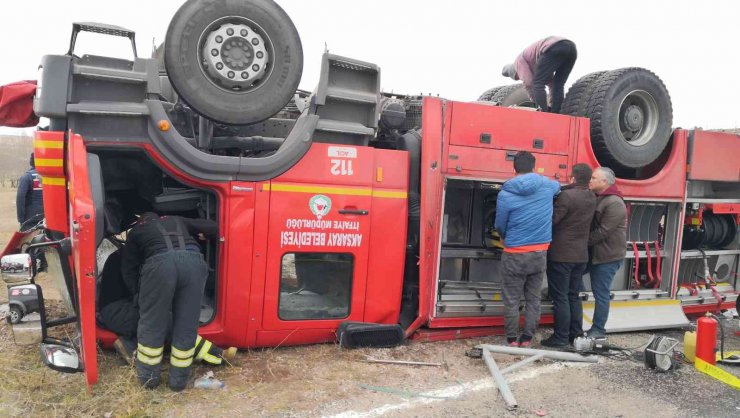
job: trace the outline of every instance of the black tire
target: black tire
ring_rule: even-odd
[[[261,121],[277,113],[294,95],[301,77],[303,62],[303,53],[300,39],[295,27],[286,12],[271,0],[188,0],[177,12],[170,23],[165,40],[165,65],[171,82],[178,95],[198,113],[214,121],[235,125],[244,125]]]
[[[536,108],[534,101],[529,96],[522,83],[500,87],[492,97],[491,101],[499,103],[502,106],[516,106]]]
[[[561,110],[561,114],[576,116],[583,116],[585,115],[589,99],[594,88],[598,81],[608,71],[598,71],[586,75],[578,79],[569,89],[565,97]]]
[[[480,95],[477,100],[478,101],[491,101],[492,97],[504,86],[498,86],[487,90]]]
[[[641,68],[625,68],[612,71],[602,76],[595,85],[589,100],[585,116],[591,118],[591,136],[592,146],[597,158],[602,165],[618,169],[641,168],[653,162],[660,156],[670,139],[672,128],[672,109],[670,97],[664,84],[654,73]]]
[[[15,306],[11,306],[9,310],[7,318],[8,318],[8,322],[12,324],[16,324],[20,322],[23,317],[24,316],[22,311],[19,307]]]
[[[734,216],[730,215],[720,215],[721,219],[727,225],[726,233],[723,239],[717,247],[723,248],[728,246],[734,242],[736,238],[737,232],[737,227]]]

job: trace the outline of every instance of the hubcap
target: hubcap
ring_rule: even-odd
[[[244,92],[252,90],[258,86],[262,80],[266,78],[270,64],[270,47],[265,38],[252,22],[242,18],[230,18],[229,22],[214,22],[203,34],[200,60],[203,71],[214,84],[223,89],[233,92]]]
[[[651,140],[657,130],[659,115],[657,103],[650,93],[643,90],[636,90],[627,94],[620,105],[618,120],[622,137],[625,141],[634,146],[642,146]]]

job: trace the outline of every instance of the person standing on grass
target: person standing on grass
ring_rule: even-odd
[[[608,167],[599,167],[594,170],[589,183],[589,187],[597,196],[597,202],[588,242],[591,252],[591,259],[588,271],[590,275],[592,291],[595,299],[595,305],[592,328],[586,333],[589,338],[603,338],[606,334],[605,327],[609,314],[610,290],[613,278],[622,265],[626,254],[626,228],[627,224],[626,207],[621,193],[615,185],[616,179],[614,172]]]
[[[19,179],[16,199],[17,219],[20,225],[20,229],[23,230],[34,225],[24,225],[27,221],[35,220],[40,221],[44,214],[42,184],[42,179],[35,169],[34,153],[31,153],[29,162],[30,168]]]
[[[540,110],[553,113],[559,113],[564,99],[564,86],[571,72],[577,58],[577,50],[574,42],[561,37],[551,36],[537,41],[528,47],[516,58],[514,63],[504,66],[502,70],[502,75],[513,79],[522,81],[529,95],[533,99]],[[546,84],[550,88],[551,106],[549,106],[545,89]]]
[[[540,292],[546,269],[548,249],[552,236],[553,197],[560,191],[560,183],[533,172],[536,158],[530,153],[523,150],[515,155],[513,163],[516,176],[505,182],[497,198],[497,206],[494,226],[503,240],[504,248],[501,259],[503,276],[503,300],[505,307],[505,330],[508,345],[526,347],[530,345],[536,330],[540,317]],[[519,305],[523,293],[526,304],[524,329],[519,336]]]
[[[553,215],[553,237],[548,253],[547,275],[549,294],[553,302],[554,314],[554,333],[548,338],[541,341],[541,345],[549,347],[565,347],[583,333],[582,328],[582,302],[579,295],[583,287],[583,275],[588,262],[588,239],[596,204],[596,195],[587,187],[593,171],[587,164],[577,164],[573,166],[569,185],[563,186],[554,204]]]

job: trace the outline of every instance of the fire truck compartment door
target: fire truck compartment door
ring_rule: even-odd
[[[654,299],[650,300],[619,301],[615,300],[611,301],[608,319],[605,327],[606,333],[624,332],[655,329],[680,328],[688,326],[690,322],[683,311],[680,300],[670,299]],[[594,313],[595,301],[583,302],[583,323],[584,330],[590,329]]]
[[[81,335],[81,361],[85,372],[87,385],[96,384],[98,377],[96,338],[95,305],[96,249],[96,213],[92,194],[88,167],[89,157],[82,136],[70,134],[66,169],[69,182],[69,199],[71,207],[70,232],[72,240],[72,255],[79,307],[79,331]]]
[[[365,310],[372,206],[373,156],[371,148],[355,147],[349,158],[330,157],[334,154],[323,144],[315,144],[305,159],[284,175],[262,186],[270,190],[270,210],[268,234],[263,324],[264,330],[335,329],[342,320],[362,321]]]

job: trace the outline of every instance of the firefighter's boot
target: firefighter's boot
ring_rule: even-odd
[[[174,346],[171,347],[170,360],[171,365],[169,375],[169,388],[177,393],[185,389],[190,377],[190,373],[195,353],[195,346],[188,350],[181,350]]]
[[[224,358],[229,359],[233,359],[236,353],[236,348],[234,347],[224,350],[214,344],[210,341],[205,339],[198,335],[196,340],[195,351],[195,360],[198,360],[209,365],[221,365]]]
[[[163,356],[163,347],[153,348],[145,346],[140,343],[137,346],[136,364],[137,376],[140,384],[141,384],[148,389],[153,389],[159,386],[160,382],[161,363]]]

